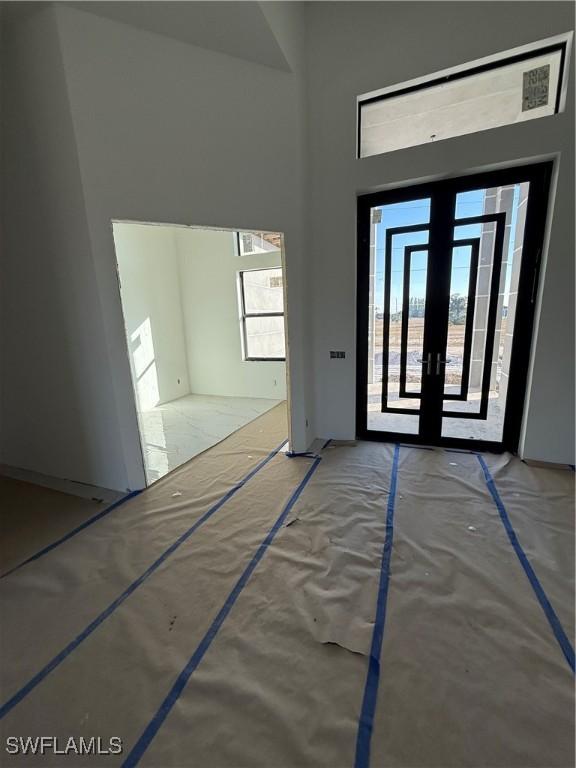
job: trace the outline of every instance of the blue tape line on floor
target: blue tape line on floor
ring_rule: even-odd
[[[0,578],[4,578],[30,563],[37,560],[46,554],[59,546],[107,515],[130,499],[140,494],[142,490],[136,490],[127,494],[105,509],[95,515],[56,541],[45,547],[19,564],[2,574]]]
[[[24,686],[0,707],[0,720],[4,717],[55,669],[90,635],[145,581],[205,522],[231,498],[275,456],[277,455],[286,442],[286,439],[205,513],[154,561],[141,575],[72,641],[59,653]]]
[[[544,612],[559,645],[573,673],[575,669],[575,657],[574,650],[547,596],[534,571],[518,539],[488,467],[483,457],[477,453],[477,457],[483,471],[486,483],[494,501],[511,544],[515,551],[536,596]]]
[[[390,572],[390,564],[392,552],[394,527],[394,509],[397,484],[398,468],[400,445],[395,446],[387,508],[385,541],[382,556],[376,614],[361,712],[358,726],[355,761],[355,768],[368,768],[370,759],[370,748],[380,675],[380,658],[385,625]]]
[[[320,463],[321,457],[316,457],[303,479],[291,496],[286,505],[225,601],[222,607],[188,662],[178,676],[174,684],[155,715],[149,723],[123,763],[123,768],[131,768],[137,764],[155,736],[186,686],[191,676],[202,660],[204,656],[249,579],[289,513]]]

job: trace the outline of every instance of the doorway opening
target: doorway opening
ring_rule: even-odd
[[[283,239],[282,233],[242,231],[114,220],[113,229],[120,294],[147,486],[278,405],[287,401],[285,278]]]
[[[541,253],[552,163],[542,163],[414,186],[359,197],[358,205],[358,330],[357,433],[362,438],[478,448],[484,450],[517,450],[521,425]]]

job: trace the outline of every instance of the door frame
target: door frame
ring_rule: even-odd
[[[501,169],[461,175],[447,179],[388,189],[384,191],[362,195],[357,197],[357,307],[356,378],[356,432],[358,439],[431,445],[430,435],[434,425],[427,424],[421,417],[419,435],[371,430],[367,429],[367,406],[368,362],[367,346],[369,325],[370,211],[372,207],[426,197],[444,198],[444,205],[431,206],[429,247],[436,250],[449,249],[452,238],[452,216],[447,216],[448,203],[458,192],[481,188],[491,188],[529,181],[530,187],[526,215],[510,365],[508,392],[514,392],[514,398],[507,398],[502,442],[444,437],[434,440],[434,445],[497,452],[517,452],[523,417],[534,325],[534,321],[547,216],[550,184],[555,161],[548,161],[533,164],[513,166]],[[430,292],[431,283],[427,284],[427,302],[431,300],[432,306],[441,307],[446,301],[444,294],[449,283],[448,258],[442,275],[434,281],[436,292]],[[447,337],[447,324],[444,332],[438,327],[444,320],[431,315],[425,324],[424,349],[430,349],[428,341],[434,334]],[[427,377],[437,391],[431,395],[439,402],[444,389],[444,376]],[[447,339],[443,337],[444,360]],[[441,412],[434,417],[442,418]]]

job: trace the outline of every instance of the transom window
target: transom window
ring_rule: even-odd
[[[239,278],[242,334],[245,360],[251,361],[266,360],[285,361],[284,308],[283,279],[281,267],[240,271]]]
[[[450,69],[358,97],[358,156],[362,158],[551,115],[564,110],[567,79],[566,75],[572,37],[569,33]]]

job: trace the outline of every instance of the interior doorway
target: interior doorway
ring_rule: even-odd
[[[147,486],[288,399],[286,369],[287,339],[283,237],[281,233],[228,230],[116,220],[113,225],[120,294],[146,480]]]
[[[552,163],[544,163],[457,178],[363,196],[358,200],[358,324],[357,433],[362,438],[516,451],[521,427],[539,268]]]

